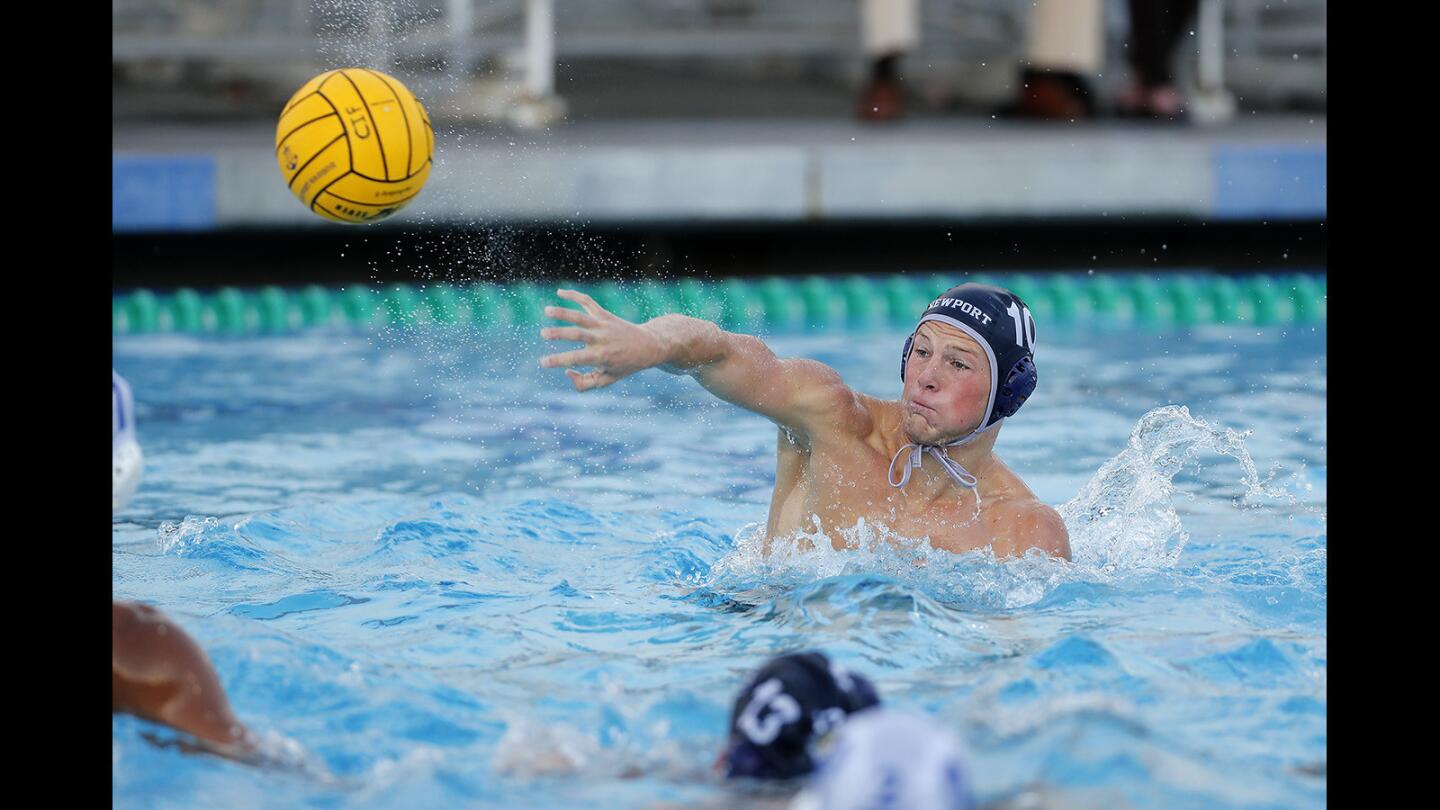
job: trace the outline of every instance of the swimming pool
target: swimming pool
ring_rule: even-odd
[[[117,336],[113,365],[132,382],[148,470],[134,501],[113,523],[113,596],[148,601],[171,615],[209,651],[238,715],[278,747],[304,748],[299,771],[261,771],[152,745],[141,733],[165,731],[129,716],[114,717],[112,789],[116,807],[401,806],[620,807],[737,802],[708,774],[742,677],[774,652],[816,647],[874,680],[886,703],[933,713],[960,731],[973,749],[981,798],[996,801],[1033,788],[1057,806],[1308,807],[1326,801],[1326,333],[1322,324],[1118,327],[1040,323],[1038,393],[1004,429],[996,450],[1070,526],[1075,563],[1033,559],[1005,563],[896,547],[861,536],[862,551],[757,554],[754,529],[764,521],[773,477],[775,429],[767,421],[714,401],[691,381],[652,371],[583,397],[535,362],[546,350],[532,326],[303,331],[279,336],[158,334]],[[766,335],[779,354],[818,357],[867,394],[896,396],[901,329],[838,325]]]

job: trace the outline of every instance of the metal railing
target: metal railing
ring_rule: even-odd
[[[113,0],[112,62],[118,66],[172,62],[195,68],[261,75],[290,67],[296,74],[349,61],[383,67],[403,64],[408,72],[461,78],[497,57],[523,69],[529,93],[548,92],[554,62],[613,57],[638,61],[685,58],[743,61],[776,57],[814,58],[860,62],[858,0],[608,0],[602,3],[551,0]],[[1221,81],[1254,102],[1281,103],[1295,96],[1323,102],[1326,66],[1326,0],[1205,0],[1197,25],[1197,56],[1185,68],[1201,88]],[[1019,59],[1031,5],[1017,0],[922,0],[921,52],[951,60]],[[1128,26],[1123,2],[1109,0],[1106,21],[1109,59],[1121,59]]]

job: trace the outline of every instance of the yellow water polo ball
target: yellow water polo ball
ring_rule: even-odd
[[[281,113],[276,134],[276,156],[282,176],[299,201],[321,216],[341,223],[366,223],[381,220],[404,207],[420,193],[431,171],[435,132],[422,106],[405,85],[387,74],[364,68],[348,68],[329,71],[310,80],[293,95]]]

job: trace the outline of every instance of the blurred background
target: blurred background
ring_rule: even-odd
[[[301,0],[113,0],[113,255],[116,286],[292,283],[348,279],[726,276],[764,273],[1196,268],[1312,272],[1325,266],[1326,4],[1321,0],[778,0],[448,1]],[[279,112],[296,89],[323,69],[362,65],[393,74],[414,90],[436,124],[436,170],[418,200],[386,222],[341,227],[313,215],[288,192],[274,161],[274,129]]]
[[[342,786],[222,765],[147,744],[134,717],[114,720],[114,806],[541,806],[736,804],[707,774],[739,679],[769,653],[811,645],[876,676],[887,701],[935,713],[974,745],[983,801],[1054,790],[1012,807],[1316,807],[1327,800],[1326,3],[1313,0],[320,0],[113,0],[112,366],[133,385],[147,468],[137,500],[115,520],[112,593],[174,614],[205,648],[244,722],[316,754]],[[773,564],[751,539],[771,497],[776,429],[680,378],[651,372],[581,397],[535,358],[557,349],[538,335],[558,279],[574,283],[615,314],[636,321],[680,310],[765,339],[780,356],[817,358],[872,397],[898,394],[897,352],[936,294],[965,280],[999,282],[1026,301],[1042,388],[1001,438],[1001,454],[1070,527],[1075,564],[911,557],[911,552],[795,555]],[[326,221],[292,195],[277,163],[276,122],[295,91],[322,71],[349,66],[384,71],[413,89],[435,125],[435,164],[423,191],[393,217],[365,226]],[[584,772],[534,780],[504,764],[554,760],[550,738],[594,754]]]

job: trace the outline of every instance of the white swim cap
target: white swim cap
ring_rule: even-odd
[[[133,398],[128,383],[112,369],[112,512],[121,509],[129,500],[138,486],[143,470],[143,457],[135,433]]]
[[[791,810],[860,810],[870,808],[893,810],[972,810],[976,807],[970,773],[968,751],[957,735],[930,717],[890,709],[878,708],[856,714],[835,733],[833,743],[824,754],[813,780],[791,805]]]

